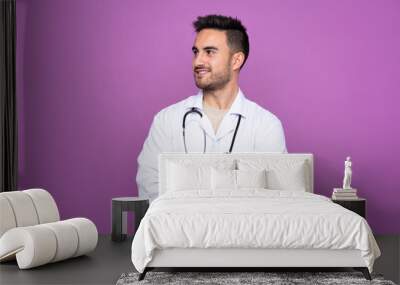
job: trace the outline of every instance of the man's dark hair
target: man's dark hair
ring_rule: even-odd
[[[242,24],[241,21],[236,18],[229,17],[220,15],[209,15],[205,16],[199,16],[195,22],[192,23],[197,33],[204,29],[214,29],[226,31],[228,45],[233,52],[243,52],[245,56],[244,62],[240,68],[243,67],[249,55],[249,39],[247,34],[246,29]]]

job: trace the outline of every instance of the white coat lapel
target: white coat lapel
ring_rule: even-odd
[[[195,97],[193,102],[190,106],[190,107],[194,107],[201,111],[201,112],[203,115],[201,119],[199,119],[199,121],[201,128],[205,131],[206,135],[210,137],[211,139],[215,139],[215,133],[213,129],[212,125],[210,121],[205,114],[203,110],[203,92],[200,90],[198,94]]]
[[[218,140],[228,135],[233,132],[236,126],[238,116],[234,114],[231,114],[227,113],[224,117],[219,127],[217,132],[216,137]]]
[[[246,117],[244,105],[246,103],[244,95],[240,89],[239,89],[238,93],[235,99],[226,115],[224,117],[221,123],[217,132],[217,139],[223,138],[224,137],[232,132],[232,136],[237,124],[239,116],[239,114],[243,116],[244,117]],[[238,130],[239,133],[241,131],[239,130]],[[240,129],[240,125],[239,128]]]
[[[210,121],[204,113],[200,121],[200,124],[203,129],[210,138],[215,139],[215,134],[212,125]]]

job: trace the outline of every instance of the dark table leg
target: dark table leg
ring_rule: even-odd
[[[126,221],[127,217],[126,212],[123,211],[121,203],[118,203],[112,202],[112,240],[115,241],[122,241],[126,239],[126,225],[127,225]]]
[[[140,223],[144,216],[148,208],[149,204],[150,203],[142,203],[140,204],[135,206],[135,228],[133,234],[135,234],[140,224]]]

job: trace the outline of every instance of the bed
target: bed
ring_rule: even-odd
[[[232,154],[192,154],[166,153],[159,156],[159,197],[151,204],[136,233],[132,245],[132,261],[136,269],[141,273],[138,279],[143,279],[147,271],[155,268],[212,267],[236,268],[242,271],[246,268],[295,267],[351,267],[362,271],[366,279],[370,279],[374,261],[381,253],[372,234],[370,227],[364,218],[334,203],[328,198],[314,193],[313,172],[313,154],[236,153]]]

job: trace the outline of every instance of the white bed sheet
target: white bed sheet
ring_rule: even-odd
[[[162,195],[153,202],[139,226],[132,244],[132,261],[136,269],[141,273],[152,259],[155,249],[176,248],[270,248],[279,249],[283,248],[298,249],[356,249],[361,251],[361,255],[371,273],[374,261],[380,254],[380,252],[369,226],[364,218],[332,202],[326,197],[306,192],[257,189],[242,189],[238,191],[191,191],[173,192]]]

